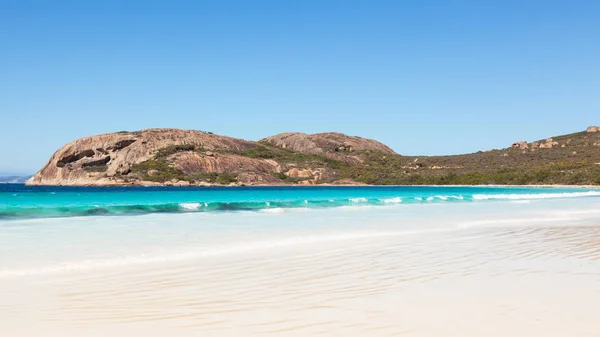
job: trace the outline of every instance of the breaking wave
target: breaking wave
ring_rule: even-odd
[[[337,198],[313,196],[312,199],[305,196],[289,200],[231,201],[232,202],[198,200],[194,201],[161,203],[157,201],[145,203],[141,202],[134,202],[126,205],[123,200],[118,204],[85,203],[74,205],[43,205],[13,206],[0,204],[0,220],[6,220],[28,218],[47,218],[85,216],[101,216],[134,215],[153,213],[211,212],[260,211],[266,213],[281,213],[288,209],[314,209],[349,206],[358,207],[370,206],[401,207],[419,204],[446,203],[491,202],[495,201],[530,202],[539,199],[574,198],[581,197],[600,197],[600,191],[594,190],[590,191],[556,192],[545,191],[538,193],[534,193],[530,190],[526,192],[516,193],[480,193],[482,190],[474,190],[470,193],[453,194],[427,193],[417,193],[380,196],[376,197],[370,196],[337,197]]]

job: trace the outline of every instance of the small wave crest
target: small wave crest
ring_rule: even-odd
[[[199,209],[202,205],[201,203],[180,203],[179,205],[182,209],[189,210],[195,210]]]
[[[393,197],[395,198],[391,198],[381,199],[382,202],[387,204],[390,203],[401,203],[404,201],[399,197]]]

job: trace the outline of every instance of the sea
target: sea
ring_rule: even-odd
[[[0,186],[0,336],[344,336],[600,336],[600,189],[584,188],[344,186],[276,187],[43,187],[8,184]]]

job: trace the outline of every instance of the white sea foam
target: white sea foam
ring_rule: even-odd
[[[441,196],[436,196],[437,198],[444,201],[448,200],[448,197],[447,196],[439,195]]]
[[[352,202],[357,203],[361,203],[369,201],[365,198],[363,197],[359,197],[361,198],[350,198],[349,200]]]
[[[179,206],[184,209],[187,210],[196,210],[200,208],[201,206],[201,204],[199,203],[180,203]]]
[[[285,209],[283,208],[270,208],[268,209],[264,209],[260,210],[260,212],[265,213],[281,213],[285,212]]]
[[[384,203],[401,203],[402,201],[403,200],[399,197],[393,197],[395,198],[379,199]]]
[[[516,200],[539,199],[564,198],[586,197],[595,196],[600,196],[600,191],[589,191],[585,192],[577,192],[555,193],[526,194],[474,194],[473,197],[474,200],[490,200],[497,199]]]

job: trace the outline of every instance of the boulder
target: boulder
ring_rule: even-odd
[[[284,174],[288,176],[288,177],[297,178],[312,178],[313,174],[310,170],[306,169],[301,169],[293,168]]]
[[[512,149],[524,150],[529,149],[529,145],[527,142],[523,141],[518,141],[520,142],[513,143],[511,146]]]
[[[552,139],[554,138],[548,138],[543,142],[539,142],[538,145],[539,149],[550,149],[554,147],[559,145],[560,144]]]

